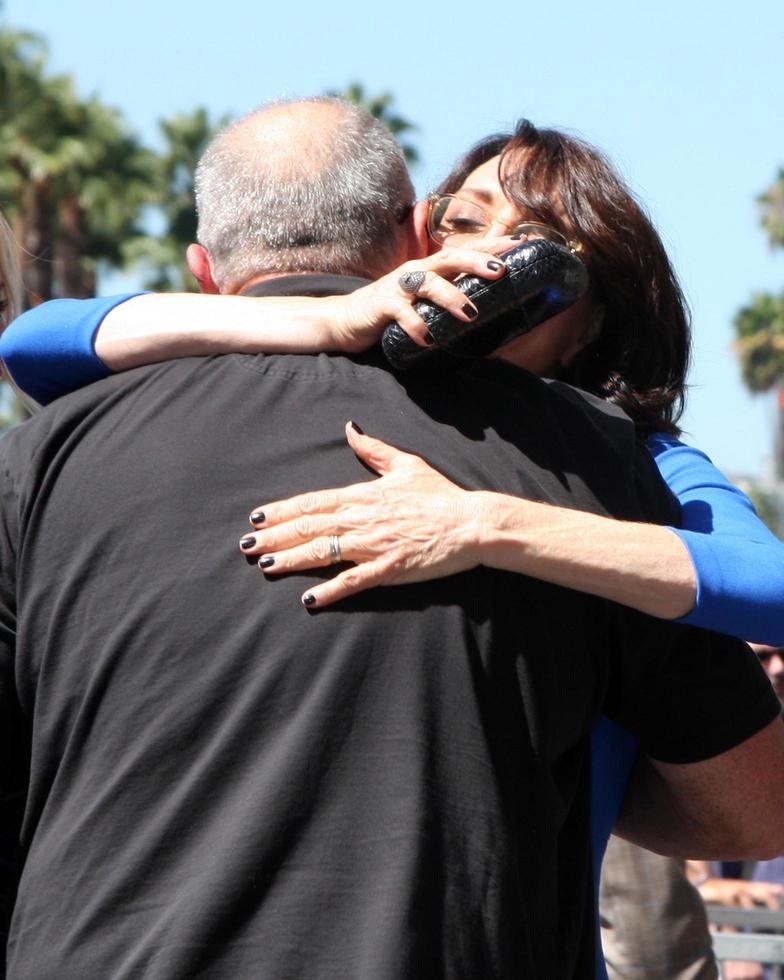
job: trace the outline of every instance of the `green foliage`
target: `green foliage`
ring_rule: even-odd
[[[402,134],[414,131],[417,127],[408,120],[396,113],[393,109],[394,98],[391,93],[387,92],[372,96],[365,92],[364,86],[360,83],[354,81],[344,90],[330,90],[327,94],[331,96],[344,99],[365,109],[387,127],[391,133],[397,137],[406,159],[409,164],[416,164],[420,158],[418,150],[412,143],[398,139]]]
[[[57,294],[88,295],[94,293],[96,265],[102,261],[117,265],[122,261],[120,244],[127,236],[136,234],[142,205],[152,197],[153,157],[131,133],[118,110],[104,105],[96,98],[81,99],[70,76],[46,74],[46,45],[41,37],[4,28],[0,34],[0,200],[27,256],[24,279],[35,299],[47,299]]]
[[[740,358],[743,380],[752,392],[762,392],[784,384],[784,294],[757,293],[735,316],[736,348]],[[784,247],[784,169],[780,169],[775,182],[757,199],[762,208],[762,223],[773,247]]]
[[[780,168],[775,182],[758,198],[758,202],[761,206],[762,214],[762,224],[773,246],[784,247],[784,168]]]
[[[185,251],[188,245],[196,240],[197,219],[194,189],[194,173],[199,159],[214,135],[229,122],[228,116],[211,121],[207,109],[200,107],[188,113],[178,113],[158,123],[164,142],[164,149],[155,159],[153,201],[164,220],[164,229],[161,235],[142,235],[126,241],[122,250],[128,263],[140,262],[145,270],[145,288],[160,291],[196,291],[198,287],[185,263]]]
[[[748,388],[756,393],[766,391],[784,382],[784,293],[778,295],[760,293],[753,296],[749,304],[743,307],[736,315],[734,322],[737,339],[735,345],[740,357],[743,379]]]

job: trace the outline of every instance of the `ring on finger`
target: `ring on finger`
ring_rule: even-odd
[[[329,544],[331,560],[333,564],[337,564],[341,562],[342,558],[339,537],[333,533],[329,538]]]
[[[426,278],[426,273],[423,271],[413,271],[405,274],[399,277],[398,282],[403,292],[415,296]]]

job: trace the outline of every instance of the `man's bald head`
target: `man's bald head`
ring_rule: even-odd
[[[196,193],[199,216],[198,239],[210,255],[214,280],[222,292],[234,291],[253,278],[267,273],[314,272],[373,276],[389,270],[400,258],[404,230],[401,223],[415,196],[400,147],[385,127],[367,112],[339,99],[324,98],[274,103],[246,115],[219,134],[206,150],[196,170]]]

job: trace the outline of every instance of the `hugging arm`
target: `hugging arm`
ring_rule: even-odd
[[[655,852],[674,856],[716,859],[765,859],[775,857],[784,851],[784,829],[778,816],[784,803],[784,723],[777,717],[764,728],[735,747],[712,758],[688,764],[670,764],[639,755],[621,813],[614,829],[615,834]]]
[[[682,505],[683,530],[613,519],[501,494],[466,491],[450,482],[420,459],[347,427],[347,438],[356,455],[382,476],[380,480],[259,506],[266,519],[256,527],[253,546],[242,550],[274,563],[263,568],[271,574],[329,564],[328,535],[340,535],[343,557],[358,564],[310,591],[322,606],[371,586],[426,580],[481,564],[526,574],[606,598],[658,617],[721,630],[740,637],[775,643],[784,635],[784,546],[759,520],[750,501],[717,470],[704,454],[670,437],[657,434],[648,441],[660,472]]]
[[[641,751],[614,833],[648,849],[671,856],[716,859],[765,858],[784,852],[784,827],[778,817],[784,804],[784,728],[779,701],[753,651],[740,640],[703,630],[641,618],[631,610],[619,610],[612,620],[609,683],[604,712],[639,739]]]
[[[740,637],[748,641],[780,645],[784,643],[784,544],[759,519],[750,500],[721,473],[704,453],[664,434],[655,434],[647,441],[660,472],[682,505],[682,527],[672,530],[688,550],[697,573],[697,592],[694,608],[681,620],[686,623]]]
[[[495,252],[509,246],[508,239],[488,239],[468,249],[446,249],[424,258],[405,263],[384,277],[346,296],[308,297],[187,294],[131,294],[92,300],[54,300],[29,310],[11,323],[0,338],[0,354],[10,375],[23,391],[43,404],[112,373],[173,358],[224,353],[312,353],[324,351],[359,352],[375,344],[389,321],[395,318],[418,343],[426,344],[426,326],[412,306],[416,298],[428,299],[451,312],[457,318],[468,322],[474,314],[465,296],[449,280],[464,272],[492,279],[504,275],[504,265],[494,259]],[[402,274],[415,270],[426,274],[415,296],[405,293],[398,282]]]
[[[693,566],[681,541],[661,526],[627,522],[502,494],[463,490],[418,458],[363,434],[350,425],[346,429],[349,444],[362,461],[382,475],[379,480],[260,506],[265,520],[256,523],[256,532],[243,538],[243,551],[260,557],[261,566],[269,575],[330,564],[329,535],[338,534],[343,558],[358,563],[310,590],[313,605],[326,605],[362,589],[441,577],[479,565],[526,574],[561,585],[596,594],[662,617],[673,618],[690,611],[695,589]]]

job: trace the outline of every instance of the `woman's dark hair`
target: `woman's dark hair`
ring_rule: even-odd
[[[505,196],[525,213],[583,244],[580,255],[589,270],[593,297],[605,308],[600,332],[558,377],[622,407],[643,433],[658,430],[677,435],[685,398],[685,379],[690,357],[690,318],[686,302],[663,245],[647,214],[610,162],[587,142],[554,129],[539,129],[527,120],[520,120],[513,133],[488,137],[470,150],[438,189],[442,193],[455,193],[474,169],[500,154],[499,177]]]

